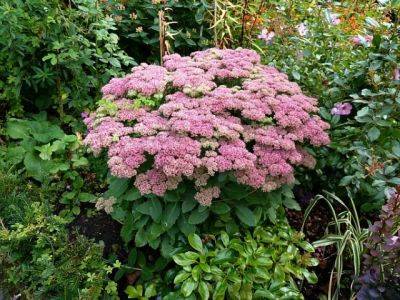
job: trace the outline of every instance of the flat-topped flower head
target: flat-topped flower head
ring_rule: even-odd
[[[258,53],[247,49],[209,49],[204,51],[197,51],[186,57],[175,54],[165,56],[163,66],[143,64],[132,69],[132,73],[122,78],[114,78],[102,90],[104,97],[97,110],[89,115],[83,115],[89,130],[84,142],[96,155],[105,149],[108,154],[108,165],[112,174],[124,178],[134,178],[134,184],[142,194],[164,195],[166,191],[176,189],[183,180],[191,180],[198,191],[194,198],[203,205],[210,205],[212,200],[220,196],[220,189],[211,185],[209,179],[220,173],[229,172],[235,176],[238,182],[267,192],[294,181],[294,171],[296,166],[314,167],[315,159],[305,150],[304,145],[321,146],[330,143],[326,131],[330,126],[314,114],[318,111],[317,100],[304,95],[297,84],[289,81],[287,76],[274,68],[262,65]]]

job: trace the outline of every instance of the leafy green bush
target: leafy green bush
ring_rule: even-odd
[[[384,191],[400,182],[397,172],[399,161],[399,126],[398,122],[399,88],[399,79],[395,80],[394,72],[398,69],[399,54],[398,23],[388,23],[384,16],[398,5],[390,2],[365,4],[363,13],[351,4],[346,2],[339,5],[327,4],[315,5],[299,1],[299,5],[291,7],[284,5],[279,9],[266,10],[268,30],[275,32],[275,36],[266,44],[263,39],[255,43],[263,52],[265,62],[285,71],[308,92],[319,99],[321,117],[331,124],[330,136],[332,141],[328,147],[316,150],[318,178],[307,173],[302,183],[307,184],[309,189],[322,189],[334,190],[339,186],[348,186],[357,205],[362,207],[363,211],[378,211],[385,198]],[[333,107],[344,103],[351,109],[349,113],[341,116],[334,113]],[[347,197],[344,189],[338,192],[338,196]],[[337,25],[331,21],[336,17]]]
[[[89,190],[85,188],[84,175],[88,168],[88,159],[84,157],[84,152],[79,135],[75,134],[67,134],[57,125],[50,122],[46,119],[46,114],[37,114],[32,120],[9,118],[6,124],[6,134],[11,140],[6,150],[5,157],[5,161],[9,167],[19,170],[28,177],[31,177],[44,184],[63,182],[63,186],[64,192],[60,200],[61,203],[65,204],[68,211],[76,215],[80,213],[79,202],[86,202],[95,200],[95,196],[87,192]]]
[[[20,113],[24,106],[31,111],[34,107],[41,109],[56,108],[62,118],[64,114],[64,108],[75,108],[81,110],[91,104],[98,94],[99,88],[113,76],[121,74],[122,65],[128,66],[133,64],[133,60],[118,47],[118,36],[112,32],[116,29],[114,20],[106,15],[95,0],[75,0],[67,2],[55,0],[7,0],[0,3],[0,100],[5,101],[9,104],[12,113]]]
[[[400,103],[399,80],[395,80],[393,76],[394,71],[400,58],[399,49],[399,40],[396,33],[389,36],[375,35],[373,42],[373,46],[368,56],[363,60],[357,60],[351,66],[351,70],[340,87],[348,92],[349,98],[344,98],[353,104],[356,111],[354,117],[346,118],[333,126],[331,133],[333,141],[331,145],[334,152],[325,152],[327,164],[343,172],[345,176],[341,178],[339,185],[351,187],[352,194],[357,196],[357,203],[362,205],[362,209],[367,211],[378,210],[385,201],[385,192],[391,187],[400,184],[398,170],[400,159],[400,136],[399,111]],[[326,114],[326,119],[332,118]]]
[[[113,295],[113,282],[108,283],[107,275],[111,270],[102,258],[102,246],[98,245],[79,235],[73,236],[69,235],[66,225],[66,220],[54,214],[45,194],[45,189],[32,194],[32,187],[23,183],[14,176],[0,174],[0,180],[6,184],[0,186],[0,273],[0,279],[2,283],[2,292],[11,297],[17,294],[29,299],[77,298],[84,299],[97,299],[106,290]]]
[[[310,283],[316,283],[317,279],[316,275],[308,270],[307,267],[318,265],[318,260],[310,257],[310,252],[314,251],[313,247],[303,239],[303,235],[293,230],[286,223],[280,223],[270,227],[256,227],[253,232],[247,232],[244,237],[237,235],[230,239],[227,233],[223,232],[216,237],[211,236],[206,243],[196,234],[189,235],[188,239],[190,246],[196,251],[189,251],[176,254],[173,258],[176,264],[180,266],[182,270],[176,275],[174,283],[180,287],[180,292],[184,297],[188,297],[194,293],[199,295],[201,299],[209,299],[211,294],[213,299],[262,299],[303,299],[295,280],[307,279]]]

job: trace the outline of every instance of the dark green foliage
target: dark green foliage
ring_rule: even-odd
[[[385,201],[385,193],[390,187],[400,184],[398,173],[400,154],[400,135],[399,112],[400,102],[399,81],[393,80],[393,72],[400,57],[398,37],[395,33],[391,36],[382,36],[378,35],[374,37],[372,49],[365,59],[354,61],[350,66],[348,74],[344,76],[342,81],[337,81],[337,90],[341,90],[351,102],[356,113],[349,117],[339,121],[338,116],[331,116],[325,109],[321,109],[321,115],[332,124],[331,135],[332,142],[329,150],[322,150],[321,158],[325,156],[324,167],[334,168],[343,175],[338,183],[330,182],[349,187],[357,203],[364,211],[378,210]]]
[[[117,22],[118,30],[121,37],[121,47],[137,61],[149,63],[160,61],[159,22],[159,11],[163,10],[165,21],[168,23],[166,37],[166,43],[169,51],[182,54],[187,55],[196,50],[209,46],[211,38],[209,27],[210,26],[206,21],[207,9],[211,7],[206,0],[198,1],[184,0],[180,1],[170,0],[164,1],[140,0],[120,1],[112,0],[107,2],[105,6],[113,15]]]
[[[45,184],[60,184],[65,191],[62,195],[60,202],[66,205],[67,210],[62,214],[79,214],[80,210],[79,203],[93,201],[95,198],[84,185],[84,177],[83,172],[87,172],[88,160],[84,155],[80,136],[75,134],[68,135],[57,125],[50,122],[46,119],[46,114],[42,113],[37,115],[31,120],[9,118],[6,124],[6,133],[11,141],[6,149],[5,158],[7,167],[19,170],[21,174],[34,179]]]
[[[279,190],[270,193],[256,192],[249,188],[236,183],[233,176],[221,176],[219,183],[222,190],[222,196],[220,200],[213,202],[211,206],[201,206],[194,198],[194,189],[189,182],[181,183],[177,190],[167,192],[164,197],[158,197],[154,195],[141,196],[138,190],[132,188],[133,184],[128,179],[110,178],[109,190],[102,197],[108,199],[114,197],[116,201],[113,207],[112,217],[123,224],[121,236],[126,244],[134,239],[136,247],[142,247],[148,244],[151,248],[160,250],[162,256],[170,257],[179,249],[183,239],[190,233],[201,232],[213,233],[223,230],[233,235],[242,229],[262,224],[275,223],[284,218],[283,206],[292,208],[299,209],[297,202],[293,199],[293,194],[288,187],[284,187]]]
[[[79,113],[84,108],[90,106],[94,98],[98,97],[100,87],[108,81],[110,77],[119,74],[123,65],[127,66],[132,65],[133,60],[120,50],[118,43],[118,36],[113,32],[116,28],[112,18],[107,17],[96,0],[75,0],[69,1],[47,0],[5,0],[0,3],[0,100],[8,103],[12,113],[20,113],[24,107],[28,110],[56,108],[60,116],[64,117],[64,109],[76,109]]]

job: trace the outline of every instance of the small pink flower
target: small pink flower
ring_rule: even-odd
[[[361,45],[370,46],[373,39],[373,36],[371,35],[362,36],[358,35],[353,37],[352,36],[351,41],[356,45]]]
[[[354,36],[351,40],[354,44],[359,45],[361,44],[361,38],[358,36]]]
[[[367,43],[371,43],[373,39],[373,36],[371,35],[366,35],[364,38]]]
[[[175,54],[165,56],[163,66],[143,64],[133,68],[131,73],[124,77],[112,79],[102,90],[107,101],[102,101],[97,111],[84,119],[89,129],[84,142],[96,154],[107,149],[109,169],[113,175],[122,178],[134,178],[134,184],[142,194],[152,194],[163,196],[167,191],[176,189],[182,180],[193,180],[197,192],[195,198],[201,205],[210,205],[220,194],[219,188],[211,185],[210,178],[218,173],[231,172],[238,182],[263,191],[270,191],[294,182],[294,168],[300,165],[311,168],[316,164],[314,159],[301,145],[307,143],[318,147],[329,143],[328,124],[314,114],[318,111],[317,100],[304,95],[297,84],[288,80],[288,76],[269,66],[261,65],[260,57],[255,51],[247,49],[210,49],[195,52],[186,57]],[[218,84],[223,80],[239,80],[243,81],[241,87],[232,88]],[[275,34],[264,29],[258,37],[268,42],[272,40]],[[159,106],[147,105],[145,100],[162,102]],[[141,168],[150,158],[152,162],[148,168]],[[137,103],[138,99],[144,103]]]
[[[337,25],[341,23],[341,21],[339,17],[338,19],[338,15],[334,14],[333,16],[332,14],[332,19],[331,21],[332,25]]]
[[[337,115],[341,116],[341,115],[345,116],[350,114],[352,109],[352,105],[349,103],[343,103],[339,102],[341,103],[336,103],[332,109],[331,112],[332,115]]]

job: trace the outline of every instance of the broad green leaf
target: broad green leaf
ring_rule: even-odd
[[[188,220],[185,218],[187,217],[181,216],[183,217],[179,218],[177,224],[180,231],[186,236],[187,236],[190,234],[195,232],[196,230],[196,226],[188,223]]]
[[[225,232],[221,232],[221,241],[222,241],[224,246],[227,247],[229,243],[229,237],[227,233]]]
[[[134,188],[131,188],[124,194],[124,198],[128,201],[132,201],[137,200],[141,198],[141,195],[138,189]]]
[[[29,131],[29,126],[25,120],[25,122],[17,119],[11,119],[7,122],[6,133],[6,134],[12,138],[13,139],[25,139],[29,137],[30,129]]]
[[[174,202],[172,203],[168,203],[163,214],[162,220],[161,222],[164,228],[171,228],[176,222],[180,214],[181,210],[181,204],[180,206],[179,202]]]
[[[202,211],[198,209],[197,209],[193,211],[192,211],[188,219],[188,223],[194,225],[200,224],[206,220],[209,214],[209,209]]]
[[[211,204],[211,209],[214,213],[219,214],[219,215],[228,213],[230,210],[230,208],[228,204],[224,202],[216,202]]]
[[[13,164],[17,164],[23,161],[25,156],[26,151],[23,147],[19,146],[15,146],[17,147],[8,147],[6,150],[6,161],[9,163]]]
[[[350,184],[354,177],[355,176],[353,176],[347,175],[349,176],[345,176],[340,180],[339,185],[342,186],[346,186]]]
[[[33,138],[37,141],[44,144],[49,142],[55,139],[62,139],[65,135],[64,133],[59,126],[53,125],[48,122],[44,121],[46,122],[29,122],[30,127]]]
[[[96,198],[96,196],[90,193],[81,192],[83,193],[79,193],[78,198],[79,201],[82,202],[90,202],[95,200]]]
[[[144,296],[147,298],[149,298],[157,296],[157,292],[156,287],[154,283],[152,283],[146,287]]]
[[[134,287],[130,285],[125,289],[125,292],[129,298],[137,299],[141,297],[143,292],[143,288],[142,285],[138,285],[135,287]]]
[[[188,198],[184,200],[182,204],[182,213],[186,213],[194,209],[195,206],[199,203],[192,198]]]
[[[205,281],[200,281],[198,288],[198,290],[201,300],[208,300],[210,295],[208,287]]]
[[[181,287],[181,291],[184,297],[189,297],[197,287],[198,283],[196,282],[191,278],[190,278],[185,281],[184,282]]]
[[[217,284],[217,285],[213,294],[213,300],[224,300],[225,298],[225,294],[227,289],[227,285],[225,281],[219,281]]]
[[[188,236],[189,245],[190,243],[191,247],[200,252],[203,252],[203,247],[201,238],[197,235],[197,234],[193,233]]]
[[[247,283],[243,282],[240,291],[240,299],[247,300],[251,300],[252,298],[252,285],[251,283]]]
[[[178,284],[182,282],[191,276],[191,273],[187,272],[183,270],[179,272],[174,279],[174,284]]]
[[[377,127],[373,127],[368,131],[367,135],[370,141],[374,141],[378,139],[380,135],[380,131]]]
[[[119,61],[117,61],[119,60],[113,57],[112,56],[109,60],[109,63],[113,66],[117,68],[121,68],[121,65]]]
[[[133,267],[134,267],[137,259],[137,250],[138,249],[134,248],[130,251],[128,258],[128,266]]]
[[[84,157],[81,157],[77,158],[77,157],[72,159],[73,165],[72,163],[73,168],[78,168],[83,166],[87,166],[89,163],[88,159]]]
[[[160,222],[162,214],[162,207],[160,201],[157,199],[153,199],[151,200],[147,200],[143,203],[134,207],[134,209],[143,214],[151,216],[152,220],[156,222]]]
[[[112,196],[116,198],[118,198],[125,193],[125,192],[128,188],[129,184],[129,180],[127,179],[123,179],[115,177],[111,177],[108,191],[105,193],[105,197],[108,198]]]
[[[175,263],[181,266],[188,266],[194,263],[195,263],[196,260],[189,257],[183,253],[181,253],[173,256],[173,261],[174,259]]]
[[[282,202],[284,206],[290,209],[297,210],[295,211],[300,211],[301,209],[297,201],[293,198],[287,197],[283,197],[283,201]]]
[[[301,76],[300,75],[297,71],[292,71],[292,75],[295,80],[300,80]]]
[[[35,149],[39,151],[39,157],[43,160],[50,160],[53,152],[52,148],[49,142],[48,144],[41,146],[36,146]]]
[[[120,234],[122,238],[125,243],[129,242],[133,237],[133,216],[132,214],[128,214],[125,219],[124,222],[123,226],[122,226]]]
[[[50,170],[52,166],[52,162],[50,161],[46,161],[41,159],[32,153],[27,153],[24,159],[24,163],[28,176],[30,176],[41,182],[42,182],[47,178],[49,177]]]
[[[135,246],[138,247],[142,247],[147,244],[147,235],[145,230],[144,227],[141,227],[137,232],[135,236]]]
[[[306,241],[301,241],[298,245],[306,251],[309,252],[314,252],[315,250],[313,246],[309,243]]]
[[[157,223],[151,223],[151,224],[148,230],[148,234],[147,236],[149,241],[151,241],[157,239],[161,234],[165,232],[165,231],[162,225]]]
[[[318,279],[315,273],[313,272],[308,271],[307,269],[303,269],[302,272],[302,273],[306,279],[310,284],[316,284],[318,280]]]
[[[249,226],[252,227],[256,225],[256,217],[252,211],[247,207],[242,205],[236,205],[235,209],[235,213],[240,220],[240,221]]]

